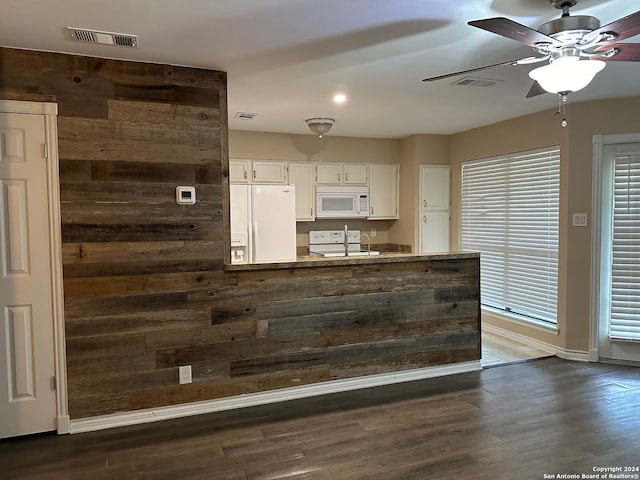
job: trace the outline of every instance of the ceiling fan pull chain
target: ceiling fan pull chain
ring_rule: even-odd
[[[562,115],[562,119],[561,124],[562,127],[567,127],[568,123],[566,119],[566,112],[567,92],[559,92],[558,95],[558,111],[554,115]]]

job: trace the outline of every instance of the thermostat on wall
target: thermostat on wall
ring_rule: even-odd
[[[196,204],[196,198],[195,187],[191,186],[176,186],[176,200],[178,204]]]

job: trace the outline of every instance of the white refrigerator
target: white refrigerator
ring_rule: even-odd
[[[291,185],[235,185],[230,185],[231,259],[231,263],[263,263],[296,260],[296,228],[295,205],[295,187]]]

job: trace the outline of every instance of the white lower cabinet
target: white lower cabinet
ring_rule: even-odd
[[[311,221],[315,220],[314,168],[314,164],[309,162],[289,162],[288,168],[289,178],[289,184],[295,186],[296,212],[296,221]]]
[[[399,218],[398,206],[399,202],[399,164],[370,164],[369,169],[369,197],[370,209],[368,219],[372,220],[377,219],[395,219]]]
[[[438,211],[422,210],[421,215],[421,253],[431,253],[446,252],[450,251],[449,242],[449,235],[450,215],[449,211]]]

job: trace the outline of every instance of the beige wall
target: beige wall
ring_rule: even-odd
[[[545,111],[505,121],[453,135],[451,139],[451,160],[452,170],[451,193],[452,205],[451,246],[454,250],[458,248],[459,228],[460,190],[460,164],[465,161],[502,155],[556,145],[561,146],[560,230],[558,319],[559,335],[511,323],[507,323],[487,313],[483,313],[483,321],[563,348],[565,344],[566,324],[565,318],[566,304],[566,289],[564,288],[566,276],[566,244],[568,219],[566,205],[567,162],[566,158],[569,128],[562,128],[558,117],[553,115],[553,111]]]
[[[527,326],[509,323],[488,315],[483,315],[483,321],[555,345],[568,351],[588,352],[589,342],[591,243],[591,227],[571,227],[571,213],[586,213],[592,218],[592,191],[593,135],[640,133],[640,97],[634,97],[594,102],[573,103],[570,97],[567,109],[568,127],[562,128],[552,109],[448,136],[438,135],[413,135],[402,140],[334,137],[329,136],[322,140],[310,136],[244,132],[230,132],[230,157],[265,158],[293,160],[397,163],[401,164],[400,193],[400,220],[388,223],[388,231],[382,230],[376,241],[416,245],[418,237],[417,217],[413,209],[418,201],[419,164],[452,164],[451,193],[452,209],[451,248],[457,251],[459,227],[460,163],[466,161],[557,145],[561,147],[561,166],[558,325],[558,335]],[[363,232],[372,222],[363,222]]]
[[[424,135],[413,135],[400,140],[400,218],[391,228],[389,232],[390,242],[410,244],[416,249],[419,244],[419,232],[420,226],[419,213],[416,209],[420,199],[419,190],[419,166],[424,164],[435,165],[449,165],[449,154],[450,136],[444,135]]]
[[[344,162],[389,164],[400,163],[400,141],[396,139],[386,139],[342,137],[328,135],[321,139],[313,135],[300,135],[260,132],[238,131],[229,131],[229,158],[239,158],[320,162]],[[365,233],[371,234],[372,227],[376,230],[376,237],[370,239],[372,244],[383,244],[393,242],[407,245],[411,243],[410,239],[405,240],[396,236],[394,240],[390,240],[389,229],[397,221],[389,220],[370,221],[364,220],[348,220],[348,226],[352,229],[358,229]],[[297,222],[297,246],[308,246],[308,231],[316,229],[340,229],[344,227],[345,222],[340,220],[318,220],[314,222]]]
[[[450,137],[445,135],[414,135],[401,140],[368,138],[341,137],[329,135],[321,139],[311,135],[297,135],[262,132],[238,131],[229,131],[229,158],[243,158],[297,161],[331,162],[400,163],[400,219],[396,221],[372,221],[358,220],[349,222],[349,227],[370,233],[370,228],[375,228],[378,234],[372,240],[373,244],[393,243],[415,247],[418,243],[418,222],[414,208],[418,201],[419,171],[419,164],[430,164],[437,165],[448,164]],[[297,245],[302,246],[307,245],[307,234],[310,229],[339,229],[345,222],[321,220],[314,222],[299,222],[297,226]]]
[[[229,131],[229,157],[234,158],[266,159],[296,161],[329,162],[395,163],[399,163],[400,150],[399,141],[394,139],[386,139],[341,137],[328,135],[321,139],[313,135],[300,135],[243,131]]]
[[[570,107],[569,157],[567,191],[567,207],[570,212],[587,212],[590,225],[592,217],[592,191],[593,135],[640,133],[640,97],[635,97],[592,102],[579,103]],[[571,307],[567,312],[567,329],[568,333],[566,349],[588,349],[590,304],[589,300],[589,275],[591,267],[591,226],[587,228],[569,228],[567,238],[570,248],[567,253],[567,262],[569,274],[567,284],[567,304]]]
[[[571,213],[588,213],[588,218],[592,219],[592,194],[593,134],[607,134],[640,133],[640,97],[593,102],[573,103],[569,100],[567,115],[569,124],[565,129],[560,126],[558,117],[553,115],[553,110],[537,113],[454,135],[451,140],[452,192],[453,212],[459,212],[460,163],[466,160],[488,157],[553,145],[561,145],[560,225],[558,321],[559,332],[557,336],[531,328],[506,323],[488,315],[483,315],[483,321],[556,345],[569,351],[588,352],[589,342],[591,248],[591,227],[571,227]],[[457,214],[452,222],[452,245],[456,246],[458,237],[458,219]]]

